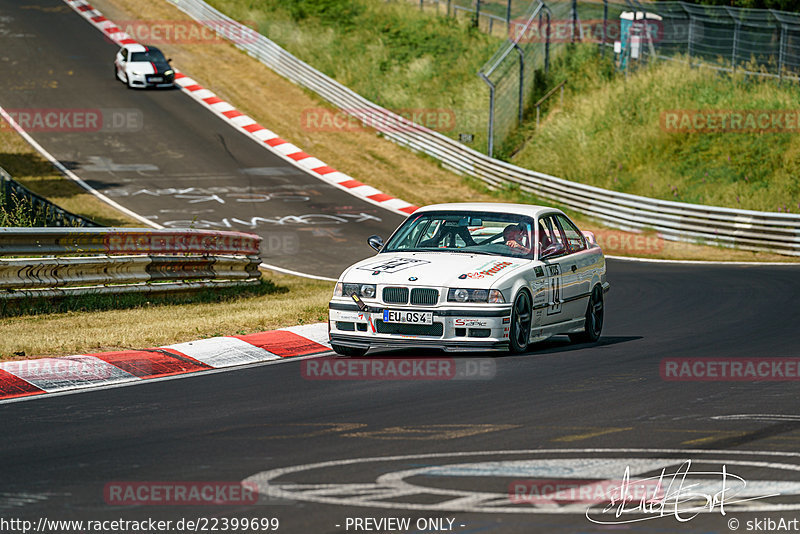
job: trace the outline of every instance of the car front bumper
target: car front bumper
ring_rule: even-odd
[[[167,76],[150,74],[146,75],[136,75],[131,73],[127,73],[130,79],[130,85],[136,87],[140,87],[144,88],[149,87],[172,87],[174,84],[174,75]],[[153,77],[155,80],[162,79],[159,81],[153,81]]]
[[[371,305],[364,311],[347,299],[334,300],[329,303],[329,327],[331,343],[348,347],[365,349],[372,348],[434,348],[448,351],[507,350],[510,324],[511,305],[461,306],[411,306]],[[383,309],[433,312],[433,325],[415,325],[383,322]]]

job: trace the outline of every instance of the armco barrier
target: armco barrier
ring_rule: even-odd
[[[90,292],[119,293],[136,291],[149,292],[193,289],[255,283],[260,277],[259,236],[245,233],[201,230],[173,230],[94,228],[0,228],[0,256],[26,256],[0,258],[0,298],[21,298],[33,296],[53,296]]]
[[[482,180],[491,187],[502,187],[510,184],[541,198],[557,202],[571,209],[596,219],[610,226],[626,230],[650,229],[656,231],[665,239],[710,243],[750,250],[764,250],[784,254],[800,256],[800,215],[732,209],[659,200],[612,191],[569,181],[520,167],[486,156],[438,133],[413,123],[371,102],[295,57],[264,36],[258,35],[244,42],[239,38],[243,26],[200,0],[168,0],[193,18],[212,29],[284,77],[316,93],[332,104],[361,119],[364,124],[380,129],[386,138],[440,160],[449,169]]]

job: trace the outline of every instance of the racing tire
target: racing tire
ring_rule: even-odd
[[[601,335],[603,325],[604,313],[603,291],[600,285],[596,285],[591,294],[587,308],[583,332],[569,335],[570,340],[575,343],[581,343],[594,342],[598,341]]]
[[[509,338],[509,353],[520,353],[525,352],[528,348],[530,339],[532,316],[532,307],[530,295],[525,291],[520,291],[515,298],[512,310]]]
[[[340,345],[331,343],[332,350],[343,356],[350,357],[362,357],[367,353],[368,349],[345,346]]]

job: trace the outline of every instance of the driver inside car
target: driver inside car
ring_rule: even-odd
[[[530,253],[532,249],[528,245],[528,238],[527,234],[521,225],[512,224],[505,227],[503,231],[504,244],[515,252],[521,255],[525,255]]]

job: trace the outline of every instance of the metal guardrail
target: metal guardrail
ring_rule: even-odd
[[[100,228],[0,228],[0,256],[38,256],[0,258],[0,299],[15,299],[36,296],[52,296],[91,292],[111,293],[172,291],[257,283],[261,275],[259,249],[261,237],[245,233],[198,230],[167,230]]]
[[[28,189],[13,179],[4,169],[0,167],[0,196],[15,202],[23,201],[29,203],[30,207],[37,218],[41,218],[48,226],[65,227],[98,227],[98,224],[91,220],[67,211]]]
[[[800,215],[733,209],[660,200],[607,190],[566,180],[513,165],[484,155],[438,133],[411,122],[371,102],[300,60],[263,35],[242,42],[240,24],[200,0],[169,0],[176,6],[203,24],[209,26],[279,74],[317,94],[332,104],[364,121],[366,125],[379,128],[385,138],[438,159],[450,170],[483,180],[489,187],[500,188],[511,185],[545,200],[557,202],[570,209],[596,219],[610,226],[626,230],[655,230],[665,239],[707,243],[800,256]]]

